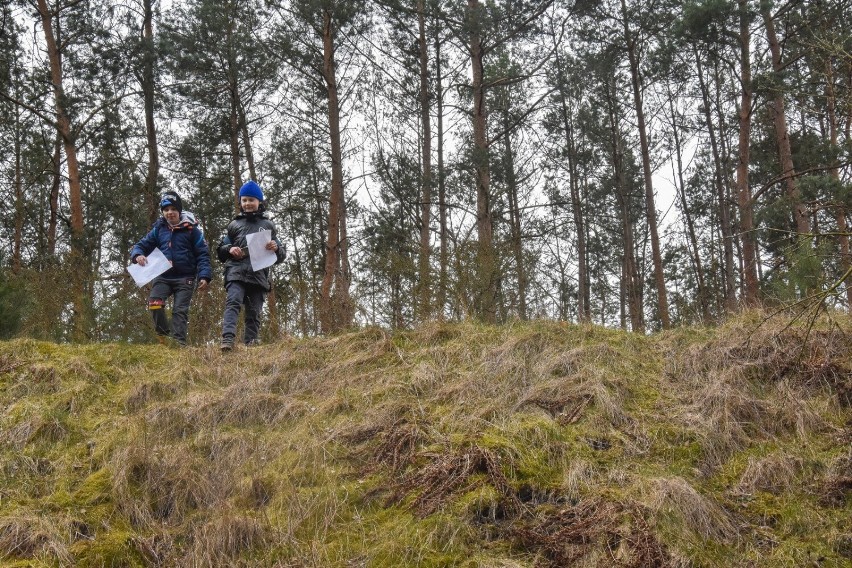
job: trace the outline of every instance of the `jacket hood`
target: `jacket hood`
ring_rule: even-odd
[[[186,228],[191,229],[199,224],[193,212],[187,211],[182,211],[180,215],[180,219],[175,228]],[[156,226],[170,227],[169,222],[162,216],[153,224]]]

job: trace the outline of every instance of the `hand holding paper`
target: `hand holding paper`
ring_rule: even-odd
[[[147,257],[147,261],[144,266],[133,263],[126,268],[133,278],[137,286],[141,287],[171,268],[171,264],[160,250],[156,248]]]

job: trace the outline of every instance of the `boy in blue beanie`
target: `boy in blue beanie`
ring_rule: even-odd
[[[172,267],[153,281],[148,300],[148,308],[152,315],[157,335],[162,343],[169,335],[181,346],[186,346],[189,308],[197,279],[199,290],[205,290],[212,277],[208,245],[193,214],[184,211],[181,197],[175,191],[166,191],[160,201],[162,217],[157,220],[148,234],[135,244],[131,252],[131,261],[142,266],[147,265],[147,256],[157,247],[171,263]],[[166,302],[170,296],[174,296],[171,323],[167,317],[165,311]]]
[[[260,318],[266,294],[270,289],[269,276],[269,267],[257,271],[253,270],[248,254],[247,236],[263,230],[271,231],[271,240],[266,245],[266,249],[276,253],[276,265],[284,260],[285,252],[277,237],[277,231],[273,223],[264,216],[265,204],[262,189],[255,181],[250,180],[241,187],[239,193],[241,211],[229,225],[217,248],[217,256],[220,261],[225,263],[224,280],[227,294],[224,314],[221,347],[222,351],[231,351],[234,346],[238,318],[242,307],[245,306],[245,324],[243,342],[247,345],[258,345],[259,341]]]

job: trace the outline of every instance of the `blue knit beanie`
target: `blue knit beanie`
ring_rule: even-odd
[[[168,206],[174,206],[181,213],[183,209],[181,197],[175,192],[170,190],[165,192],[162,196],[160,203],[160,209],[161,211]]]
[[[244,197],[244,196],[257,198],[259,202],[263,202],[264,198],[262,190],[260,186],[253,180],[249,180],[240,188],[239,193],[239,197]]]

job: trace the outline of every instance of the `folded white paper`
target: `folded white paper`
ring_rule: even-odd
[[[171,267],[171,263],[159,249],[155,248],[150,255],[147,256],[147,262],[145,266],[134,263],[127,267],[128,271],[133,278],[138,287],[142,287],[155,278],[166,271]]]
[[[247,235],[246,241],[252,268],[255,271],[271,266],[276,262],[277,256],[275,252],[265,248],[267,243],[271,242],[271,231],[263,230]]]

